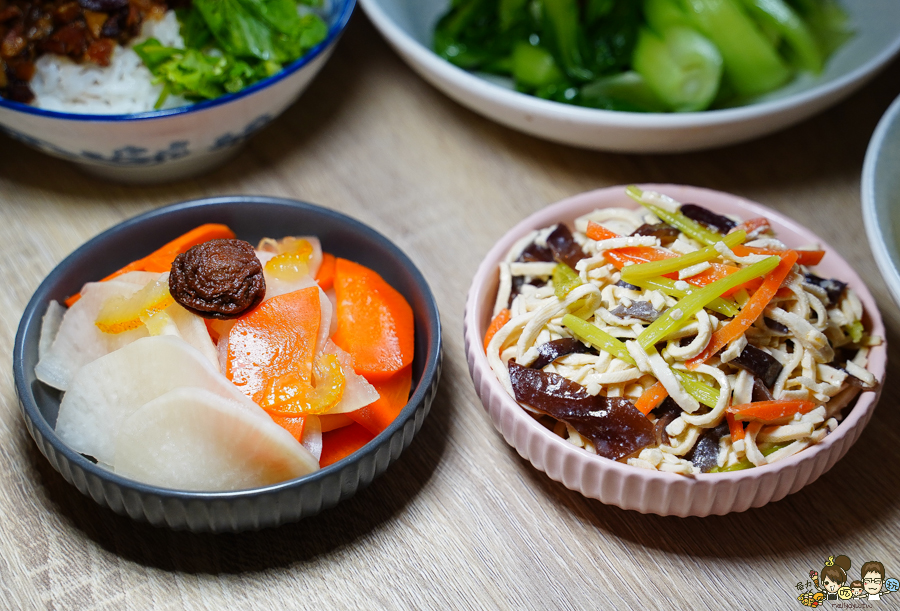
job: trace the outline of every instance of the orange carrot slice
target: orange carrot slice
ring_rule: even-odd
[[[812,402],[799,400],[769,400],[727,407],[726,412],[732,414],[735,420],[752,420],[766,424],[779,422],[791,419],[797,413],[804,414],[815,409],[816,405]]]
[[[599,224],[593,221],[589,221],[586,233],[587,237],[593,240],[597,241],[621,237],[620,235],[613,232]]]
[[[825,254],[825,250],[795,250],[798,256],[796,263],[801,265],[810,266],[818,265],[821,261]],[[732,249],[735,254],[743,257],[751,254],[774,255],[782,256],[786,251],[784,250],[779,250],[738,245]]]
[[[494,336],[511,318],[511,313],[509,309],[504,308],[494,317],[489,325],[484,338],[484,348],[486,354],[488,346]]]
[[[380,433],[390,425],[408,402],[412,383],[412,367],[411,365],[385,380],[375,380],[371,382],[380,395],[378,400],[369,405],[348,414],[348,416],[374,434]]]
[[[763,312],[778,290],[797,259],[797,253],[793,251],[786,251],[777,267],[765,276],[761,286],[754,293],[739,314],[713,334],[705,350],[685,363],[689,369],[694,369],[715,354],[726,345],[744,333],[756,320]]]
[[[359,264],[338,257],[335,266],[334,286],[336,295],[337,330],[332,339],[340,347],[353,356],[355,371],[370,381],[387,379],[411,363],[414,349],[414,326],[412,309],[402,295],[374,271]]]
[[[323,253],[323,259],[315,278],[320,287],[324,291],[326,291],[333,287],[334,281],[336,261],[336,257],[328,253]]]
[[[224,224],[204,224],[178,237],[152,253],[125,266],[100,281],[106,281],[131,271],[165,272],[170,270],[173,260],[180,254],[197,245],[213,239],[230,239],[235,237],[234,232]],[[66,306],[70,307],[80,299],[80,293],[76,293],[65,300]]]
[[[278,403],[275,397],[266,397],[266,388],[272,389],[281,378],[296,377],[311,383],[320,318],[319,287],[312,286],[266,300],[251,312],[240,317],[233,327],[228,337],[226,376],[249,397],[260,405]]]
[[[733,444],[745,438],[745,431],[743,423],[737,421],[732,413],[726,411],[726,420],[728,424],[731,437]]]
[[[322,453],[320,459],[320,467],[324,468],[342,459],[360,449],[376,436],[357,422],[332,431],[322,433]]]
[[[352,424],[354,421],[348,414],[342,413],[340,414],[327,414],[318,416],[320,422],[322,434]]]
[[[755,232],[766,231],[771,231],[771,225],[768,219],[764,217],[756,217],[743,222],[732,229],[729,233],[732,233],[736,231],[742,230],[749,236]]]
[[[638,399],[635,403],[635,407],[645,415],[647,415],[667,397],[668,393],[662,383],[658,381],[646,390]]]

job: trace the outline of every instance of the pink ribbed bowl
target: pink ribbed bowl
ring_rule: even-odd
[[[637,206],[625,194],[623,185],[584,193],[546,207],[516,225],[490,250],[478,269],[467,296],[464,325],[467,360],[476,391],[493,422],[507,442],[538,469],[570,489],[608,504],[645,513],[686,517],[744,511],[776,501],[816,480],[839,460],[855,442],[870,419],[880,394],[880,388],[862,394],[839,426],[820,443],[773,464],[735,472],[686,476],[637,468],[588,453],[567,442],[539,424],[507,394],[489,367],[483,348],[483,336],[490,320],[498,286],[498,265],[513,244],[529,231],[572,220],[597,208]],[[885,330],[875,302],[862,280],[838,253],[809,230],[773,210],[734,195],[694,187],[671,185],[641,185],[642,189],[656,190],[683,202],[697,203],[721,214],[733,214],[745,219],[766,216],[782,241],[790,247],[818,243],[828,252],[817,268],[818,274],[843,280],[855,290],[864,305],[871,334],[885,338]],[[885,371],[887,348],[885,343],[870,350],[868,368],[881,383]]]

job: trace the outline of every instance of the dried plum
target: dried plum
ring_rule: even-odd
[[[571,338],[563,338],[544,343],[537,347],[539,357],[529,366],[534,369],[541,369],[555,360],[563,356],[574,353],[588,353],[591,349],[579,340]]]
[[[611,314],[620,318],[631,317],[648,322],[653,322],[659,317],[660,313],[647,301],[636,301],[631,303],[627,308],[621,305],[610,311]]]
[[[681,205],[680,212],[691,219],[724,234],[732,230],[737,224],[729,218],[715,213],[705,208],[695,204],[689,203]]]
[[[711,429],[707,429],[699,438],[692,449],[685,455],[685,459],[692,463],[704,473],[708,472],[718,464],[719,443],[721,438],[729,433],[728,424],[724,420],[716,427]]]
[[[547,238],[547,245],[552,252],[553,256],[556,261],[565,263],[575,269],[577,262],[587,257],[581,248],[574,239],[571,232],[567,226],[563,224],[559,224]]]
[[[630,236],[648,236],[657,237],[660,241],[661,245],[666,246],[676,240],[679,234],[679,230],[665,223],[658,223],[654,224],[643,224],[636,230]]]
[[[835,279],[825,279],[811,273],[804,274],[804,282],[810,285],[817,286],[825,291],[828,299],[828,305],[838,304],[848,284]]]
[[[559,375],[540,370],[527,368],[510,361],[509,366],[510,379],[517,401],[524,403],[571,426],[580,434],[592,441],[599,455],[615,460],[631,455],[654,442],[654,426],[628,399],[591,396],[584,387]]]
[[[783,368],[782,364],[773,356],[758,348],[748,343],[744,348],[739,356],[730,361],[731,364],[746,370],[761,380],[766,387],[772,388],[781,372]]]
[[[169,278],[169,288],[174,299],[187,309],[205,318],[226,319],[234,318],[258,305],[265,296],[265,282],[262,265],[256,256],[253,246],[244,241],[235,239],[214,239],[193,247],[180,255],[173,262]]]

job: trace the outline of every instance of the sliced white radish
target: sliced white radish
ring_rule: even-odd
[[[351,356],[328,339],[324,348],[324,354],[335,354],[338,358],[345,381],[344,391],[340,401],[331,409],[324,413],[328,414],[340,414],[355,411],[376,401],[380,396],[377,390],[363,377],[355,373]]]
[[[248,399],[215,368],[200,352],[180,338],[165,335],[143,338],[97,359],[81,368],[75,375],[61,403],[55,430],[62,440],[75,450],[92,456],[105,463],[112,464],[115,440],[123,421],[142,405],[175,388],[188,387],[200,387],[218,396],[239,402],[247,411],[271,421],[270,417],[259,407]]]
[[[131,414],[124,422],[116,440],[115,471],[124,476],[149,484],[181,490],[206,491],[239,490],[269,485],[308,474],[318,469],[318,460],[286,431],[271,420],[262,419],[249,412],[239,404],[199,388],[178,388],[150,401]]]
[[[271,238],[264,238],[257,247],[258,257],[264,266],[267,261],[272,258],[268,253],[277,254],[288,252],[292,250],[290,243],[299,240],[306,240],[312,247],[312,253],[308,263],[309,275],[315,278],[323,259],[323,254],[320,240],[314,236],[297,236],[295,237],[286,237],[280,240],[276,240]],[[260,254],[260,252],[267,258],[264,262]]]
[[[54,300],[49,303],[47,310],[42,318],[41,331],[39,342],[38,351],[39,360],[47,354],[58,332],[66,310],[60,303]]]
[[[216,347],[211,338],[203,318],[185,309],[180,304],[176,303],[168,307],[165,311],[177,328],[177,334],[207,358],[216,368],[220,368]]]
[[[115,279],[110,281],[86,284],[81,292],[81,298],[66,311],[55,338],[46,353],[39,361],[35,368],[36,377],[43,382],[55,388],[66,390],[75,372],[88,363],[140,338],[148,335],[147,329],[143,327],[117,334],[105,334],[95,324],[99,311],[106,300],[116,295],[129,296],[139,289],[140,285]]]
[[[322,451],[322,426],[319,416],[310,415],[304,417],[304,424],[301,442],[303,447],[307,449],[317,462],[320,460]]]

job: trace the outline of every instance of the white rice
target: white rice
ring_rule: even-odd
[[[48,53],[37,60],[35,75],[30,84],[35,96],[33,105],[42,109],[81,114],[121,114],[151,111],[162,91],[162,86],[152,84],[152,74],[143,64],[136,52],[131,49],[117,46],[112,55],[110,66],[104,67],[89,63],[78,64],[68,58]],[[144,22],[140,36],[134,40],[135,44],[152,37],[166,46],[185,48],[179,32],[179,24],[173,11],[168,11],[162,20]],[[169,95],[165,102],[164,109],[180,106],[190,103],[181,97]]]

